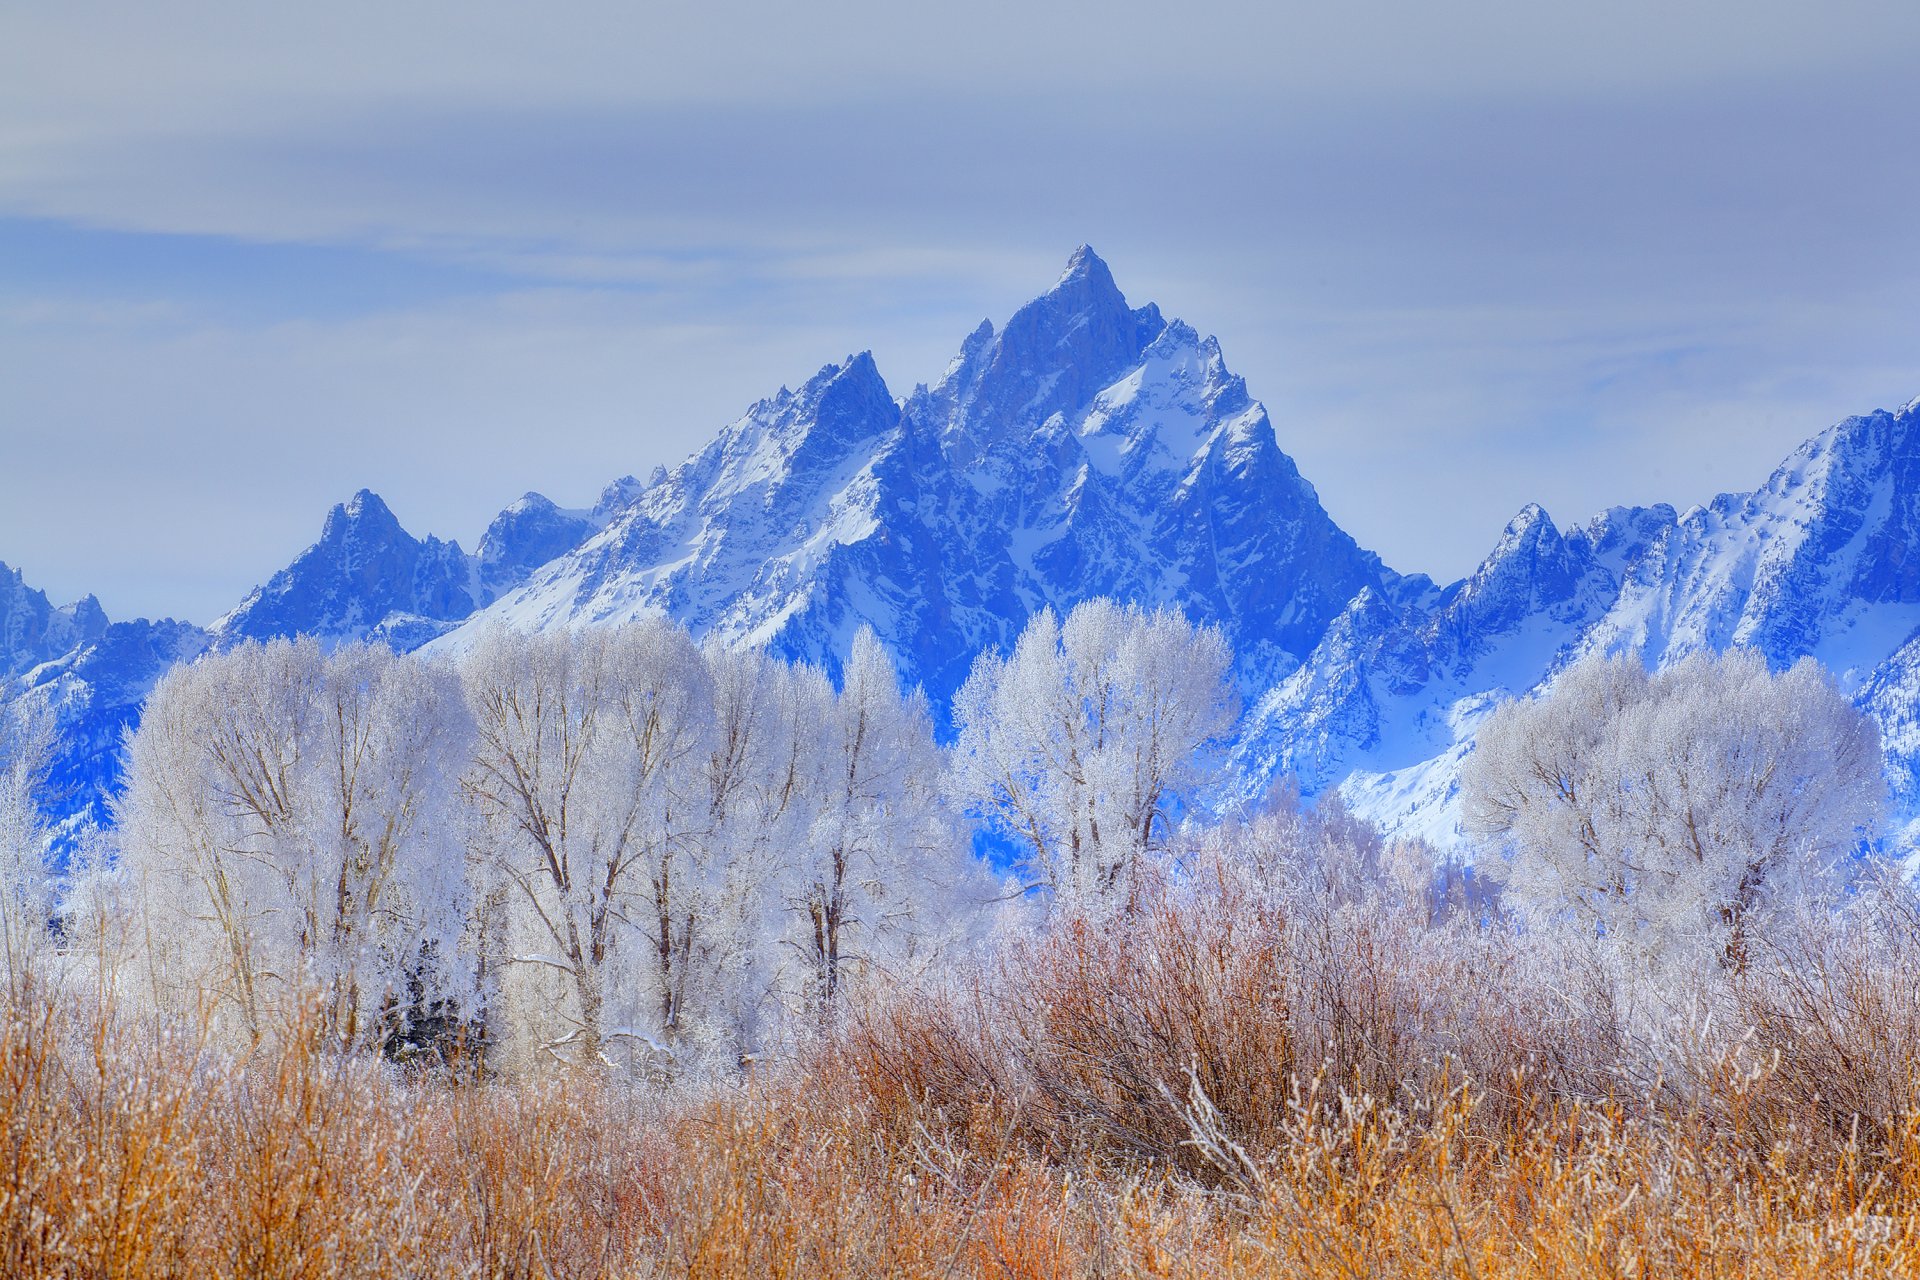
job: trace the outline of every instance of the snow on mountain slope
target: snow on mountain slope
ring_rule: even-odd
[[[457,653],[485,626],[578,627],[664,614],[723,644],[754,644],[837,671],[859,627],[868,625],[942,708],[981,649],[1006,649],[1034,613],[1098,596],[1176,607],[1225,631],[1250,711],[1230,761],[1228,793],[1248,798],[1290,773],[1312,794],[1337,787],[1359,811],[1397,830],[1456,840],[1456,773],[1478,723],[1501,698],[1535,691],[1584,652],[1639,650],[1656,666],[1702,648],[1754,645],[1778,665],[1815,655],[1882,725],[1898,813],[1920,815],[1920,405],[1848,419],[1798,448],[1760,488],[1678,514],[1670,507],[1614,508],[1568,531],[1532,505],[1517,515],[1475,573],[1447,587],[1393,573],[1333,523],[1213,339],[1124,298],[1105,263],[1083,246],[1054,286],[997,327],[982,321],[937,382],[896,399],[868,354],[853,355],[756,404],[678,468],[614,482],[592,508],[566,509],[531,493],[501,512],[470,556],[455,543],[409,535],[378,497],[364,491],[330,512],[319,540],[206,632],[175,622],[110,625],[91,597],[61,610],[0,565],[0,698],[28,694],[53,708],[73,746],[61,766],[95,813],[113,781],[114,744],[158,674],[207,645],[310,632],[330,643],[366,636]]]
[[[531,492],[493,520],[473,557],[439,538],[414,539],[379,498],[365,489],[329,513],[320,539],[208,630],[171,620],[111,623],[93,597],[56,610],[16,572],[0,566],[0,700],[6,715],[51,714],[57,730],[58,748],[51,780],[50,814],[69,830],[83,820],[104,821],[120,784],[120,745],[154,683],[175,663],[190,660],[210,646],[310,633],[329,643],[373,637],[404,651],[419,647],[609,522],[641,489],[631,476],[610,484],[592,508],[566,510]]]
[[[55,753],[49,779],[49,816],[66,824],[80,818],[104,819],[106,794],[118,783],[119,748],[124,729],[137,720],[140,705],[155,679],[175,662],[197,654],[207,641],[204,631],[175,621],[112,623],[92,595],[64,608],[51,607],[43,593],[26,585],[22,573],[0,565],[0,718],[49,716],[56,730]]]
[[[157,680],[178,662],[194,659],[209,643],[209,634],[194,625],[167,619],[156,622],[140,619],[110,625],[95,639],[20,676],[13,687],[13,714],[32,710],[50,715],[58,729],[57,749],[49,779],[51,815],[69,827],[78,820],[102,823],[109,819],[108,804],[120,788],[123,734],[137,723],[144,699]]]
[[[1778,667],[1810,655],[1822,661],[1882,726],[1896,811],[1910,814],[1920,800],[1920,733],[1914,721],[1920,671],[1920,401],[1901,410],[1848,419],[1802,445],[1753,493],[1723,495],[1680,516],[1667,507],[1608,510],[1583,529],[1562,536],[1536,507],[1519,515],[1479,571],[1428,606],[1396,609],[1372,599],[1356,600],[1299,671],[1260,700],[1236,754],[1237,786],[1246,794],[1280,772],[1296,771],[1309,791],[1336,786],[1358,810],[1394,829],[1448,842],[1457,839],[1454,772],[1477,724],[1499,697],[1530,693],[1583,653],[1637,651],[1657,667],[1704,648],[1756,647]]]
[[[68,606],[53,607],[45,593],[27,585],[21,571],[0,562],[0,680],[18,675],[39,664],[51,660],[97,638],[108,626],[107,616],[91,594]]]
[[[529,492],[501,512],[484,532],[477,550],[477,583],[487,603],[524,582],[532,571],[574,548],[606,525],[644,490],[642,484],[630,475],[610,484],[591,509],[563,509],[539,493]]]
[[[863,355],[823,368],[796,393],[785,389],[753,406],[703,450],[639,495],[619,519],[574,551],[536,572],[525,588],[504,599],[484,616],[530,627],[613,622],[670,612],[701,632],[746,642],[765,639],[771,615],[760,603],[781,596],[793,582],[809,581],[838,548],[878,532],[875,467],[898,437],[898,411],[870,357]]]
[[[409,535],[379,496],[365,488],[327,514],[320,539],[209,628],[218,644],[310,633],[330,643],[376,637],[403,651],[419,647],[525,580],[534,568],[566,552],[609,522],[638,493],[638,483],[628,476],[610,485],[592,509],[562,509],[540,494],[530,492],[499,514],[483,535],[477,555],[467,555],[455,541]]]
[[[983,321],[938,382],[896,403],[869,355],[856,355],[753,407],[701,452],[651,485],[609,528],[545,567],[436,647],[460,649],[480,626],[573,627],[663,613],[725,643],[756,643],[836,670],[859,626],[870,626],[938,703],[958,686],[980,649],[1006,647],[1033,613],[1100,595],[1179,606],[1227,631],[1249,693],[1291,670],[1358,589],[1401,592],[1403,583],[1335,525],[1279,444],[1265,412],[1224,364],[1217,343],[1150,307],[1130,308],[1103,261],[1083,246],[1054,287],[997,329]]]

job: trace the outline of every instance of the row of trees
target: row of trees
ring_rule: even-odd
[[[79,887],[66,913],[69,934],[92,928],[129,990],[167,1010],[212,1009],[247,1040],[270,1034],[291,999],[318,991],[326,1021],[344,1042],[392,1044],[424,1027],[483,1022],[501,1062],[629,1060],[663,1066],[753,1050],[787,1029],[830,1022],[851,981],[910,972],[975,939],[995,909],[1027,909],[1025,889],[1093,911],[1125,898],[1131,867],[1166,838],[1183,790],[1201,776],[1194,761],[1231,723],[1224,644],[1178,617],[1099,602],[1036,619],[1006,662],[985,657],[959,698],[960,746],[942,751],[923,695],[901,689],[892,663],[870,632],[856,637],[837,688],[821,671],[751,651],[700,645],[664,620],[541,635],[495,630],[455,665],[398,656],[377,645],[324,650],[311,639],[242,645],[173,671],[154,690],[130,746],[112,870]],[[1027,871],[1028,883],[1003,884],[971,847],[974,822],[996,829],[1001,863]]]
[[[1882,788],[1877,734],[1812,662],[1775,674],[1756,654],[1700,655],[1653,674],[1632,657],[1577,662],[1540,697],[1507,703],[1482,725],[1462,773],[1464,823],[1478,861],[1375,837],[1333,805],[1305,825],[1289,817],[1176,829],[1236,717],[1222,638],[1173,614],[1096,602],[1034,619],[1008,655],[983,654],[953,703],[954,746],[941,750],[924,697],[906,689],[870,632],[856,637],[837,688],[819,669],[695,642],[666,621],[537,636],[496,630],[456,664],[422,661],[361,644],[325,652],[311,640],[244,645],[175,670],[158,685],[128,746],[128,783],[109,850],[69,890],[62,921],[71,951],[96,955],[124,990],[166,1011],[215,1011],[241,1040],[271,1034],[290,1000],[315,998],[342,1042],[385,1045],[434,1029],[482,1025],[503,1065],[618,1058],[667,1066],[758,1049],[789,1030],[829,1024],[853,983],[920,971],[978,940],[997,915],[1124,910],[1139,872],[1160,854],[1232,857],[1268,881],[1338,902],[1380,883],[1424,917],[1565,924],[1641,955],[1711,952],[1738,968],[1760,921],[1834,878],[1878,822]],[[0,745],[0,851],[37,851],[0,860],[0,922],[10,975],[52,911],[34,790],[45,770],[46,732],[29,728]]]

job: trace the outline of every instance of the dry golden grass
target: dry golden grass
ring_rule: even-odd
[[[0,1275],[8,1277],[1003,1277],[1834,1277],[1920,1274],[1920,1016],[1912,951],[1838,947],[1724,995],[1729,1027],[1650,1067],[1598,1008],[1541,996],[1538,974],[1510,971],[1512,942],[1404,928],[1384,912],[1331,913],[1303,923],[1225,891],[1200,904],[1160,895],[1119,925],[1061,928],[972,982],[872,1004],[829,1044],[756,1078],[664,1092],[582,1077],[516,1083],[421,1076],[329,1053],[298,1028],[240,1062],[212,1052],[198,1036],[34,989],[15,990],[0,1017]]]

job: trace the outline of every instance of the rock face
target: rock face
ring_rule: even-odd
[[[335,641],[364,636],[393,619],[451,623],[468,616],[480,603],[473,563],[456,542],[413,538],[378,496],[364,489],[330,511],[319,540],[209,628],[221,644],[305,633]]]
[[[497,516],[483,535],[477,556],[465,553],[457,542],[410,535],[378,495],[363,489],[328,513],[320,539],[209,628],[219,645],[308,633],[331,643],[376,638],[404,651],[420,647],[524,581],[534,569],[575,547],[625,507],[639,490],[638,483],[629,476],[609,486],[593,509],[563,509],[538,493],[528,493]]]
[[[1331,520],[1214,340],[1123,297],[1104,261],[1082,247],[1054,286],[998,327],[982,321],[937,383],[896,398],[868,354],[856,354],[753,406],[679,467],[614,482],[591,508],[568,509],[530,493],[499,514],[470,556],[454,542],[413,536],[366,490],[330,512],[319,540],[206,632],[178,622],[109,624],[92,598],[59,610],[0,565],[0,695],[46,702],[66,732],[73,812],[99,813],[114,784],[119,736],[162,671],[208,647],[298,633],[457,652],[491,624],[560,629],[664,614],[723,644],[758,644],[837,672],[859,627],[869,625],[942,709],[981,649],[1006,649],[1031,616],[1097,596],[1176,607],[1225,631],[1249,712],[1227,772],[1227,795],[1252,796],[1289,773],[1311,794],[1337,788],[1367,817],[1447,843],[1457,838],[1457,766],[1496,701],[1538,689],[1587,651],[1638,651],[1657,666],[1704,647],[1754,646],[1778,666],[1816,656],[1882,725],[1897,813],[1920,814],[1920,404],[1846,420],[1803,445],[1758,489],[1693,508],[1613,508],[1570,530],[1529,505],[1470,577],[1446,587],[1391,572]]]
[[[727,643],[759,643],[836,670],[858,628],[870,625],[939,704],[958,686],[980,649],[1007,646],[1032,614],[1101,595],[1177,606],[1224,629],[1235,647],[1242,686],[1252,695],[1295,668],[1347,602],[1363,587],[1398,598],[1405,584],[1335,525],[1277,441],[1267,414],[1226,366],[1217,343],[1152,307],[1130,308],[1103,261],[1083,247],[1054,287],[997,329],[983,321],[938,383],[896,401],[868,354],[825,367],[799,389],[756,403],[702,452],[654,482],[604,531],[555,560],[441,643],[457,649],[481,626],[566,627],[664,613]]]

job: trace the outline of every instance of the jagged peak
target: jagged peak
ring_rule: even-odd
[[[665,482],[669,474],[665,465],[656,465],[645,484],[631,474],[622,476],[609,484],[602,490],[589,513],[590,519],[603,526],[633,503],[647,489]]]
[[[1675,508],[1668,503],[1655,503],[1647,506],[1611,506],[1594,515],[1580,532],[1590,546],[1597,551],[1606,551],[1622,545],[1630,548],[1640,545],[1659,532],[1676,524],[1681,517]]]
[[[841,366],[841,377],[875,382],[885,389],[885,381],[869,348],[848,356]],[[892,398],[889,390],[888,399]]]
[[[24,596],[42,598],[44,594],[28,582],[22,569],[11,566],[0,560],[0,584],[4,584],[6,588],[4,595],[0,595],[0,605],[4,605],[6,598]]]
[[[1064,270],[1055,285],[1055,290],[1079,280],[1087,280],[1117,291],[1108,265],[1089,244],[1082,243],[1073,251]]]
[[[1203,339],[1195,328],[1182,319],[1175,318],[1166,322],[1148,346],[1148,350],[1177,347],[1217,353],[1218,349],[1217,343],[1211,338]]]
[[[333,541],[353,533],[374,533],[407,535],[384,500],[370,489],[363,487],[344,503],[337,504],[330,510],[322,530],[322,541]]]
[[[107,628],[110,621],[102,605],[94,594],[88,593],[72,603],[62,607],[61,612],[72,618],[76,623],[89,633]]]
[[[869,350],[846,355],[842,360],[825,364],[794,393],[783,387],[780,395],[769,401],[761,401],[757,407],[778,411],[794,406],[815,405],[835,387],[851,385],[877,390],[891,402],[892,396]]]
[[[1543,506],[1530,501],[1507,523],[1498,542],[1465,584],[1469,592],[1481,589],[1492,580],[1509,578],[1518,573],[1538,573],[1542,557],[1558,562],[1567,554],[1567,543]]]
[[[1554,537],[1558,536],[1558,530],[1545,508],[1536,502],[1527,502],[1506,525],[1501,539],[1502,543],[1514,543],[1524,539]]]
[[[938,427],[963,459],[1001,439],[1017,437],[1058,413],[1074,411],[1131,367],[1167,326],[1157,307],[1130,308],[1103,260],[1083,245],[1052,289],[1022,306],[997,331],[989,321],[977,326],[931,391],[916,394],[904,408],[909,417]]]
[[[1130,312],[1126,300],[1106,263],[1088,247],[1082,246],[1069,261],[1067,268],[1049,290],[1018,310],[1002,332],[1003,337],[1017,328],[1020,319],[1036,310],[1070,316],[1101,314],[1123,315]]]
[[[798,398],[798,403],[810,410],[810,417],[815,425],[854,429],[852,434],[865,435],[893,426],[897,415],[892,394],[868,350],[848,356],[840,365],[829,365],[809,383]]]

